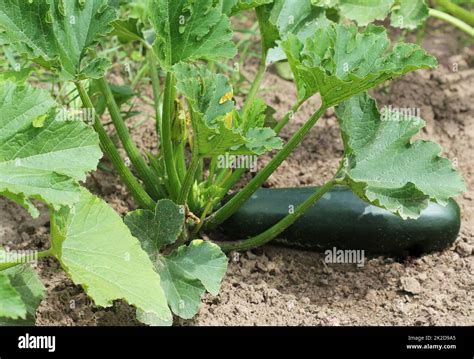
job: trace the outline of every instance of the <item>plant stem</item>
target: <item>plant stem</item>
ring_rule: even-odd
[[[133,141],[121,115],[119,107],[116,102],[111,90],[107,82],[103,76],[98,81],[99,88],[106,101],[107,106],[113,123],[119,137],[133,165],[137,171],[139,176],[143,181],[146,188],[152,197],[155,199],[163,198],[164,196],[156,185],[153,172],[144,159]]]
[[[262,233],[258,235],[248,239],[236,241],[222,242],[216,242],[225,253],[232,251],[239,251],[246,250],[258,247],[268,242],[276,237],[291,225],[327,192],[334,186],[336,180],[332,179],[323,186],[296,208],[293,213],[289,214],[277,223]]]
[[[101,147],[105,154],[110,160],[119,174],[122,180],[125,184],[134,198],[141,207],[154,210],[155,206],[155,203],[151,197],[146,193],[132,173],[122,160],[118,151],[106,132],[101,123],[99,117],[95,114],[93,127],[99,136]],[[85,90],[81,82],[75,82],[75,84],[85,108],[94,109],[92,102],[86,90]]]
[[[459,19],[441,11],[434,9],[429,9],[429,15],[447,22],[468,34],[472,37],[474,37],[474,28],[470,26],[466,23]]]
[[[204,226],[206,228],[212,228],[220,224],[228,218],[249,199],[252,194],[261,186],[280,165],[303,139],[320,118],[327,108],[324,103],[320,107],[300,129],[277,154],[251,181],[228,202],[222,207],[210,216],[208,217]]]
[[[274,128],[273,128],[277,135],[281,132],[281,131],[287,124],[292,117],[298,110],[304,102],[305,101],[297,101],[299,102],[294,105],[293,105],[291,109],[277,124]]]
[[[191,163],[186,173],[186,175],[183,184],[177,203],[179,204],[183,204],[184,205],[187,201],[190,192],[193,184],[195,180],[195,174],[200,164],[201,158],[193,153]]]
[[[25,258],[25,256],[24,256],[19,256],[15,262],[8,262],[0,263],[0,271],[4,270],[23,264],[30,263],[21,259]],[[53,256],[53,252],[51,248],[50,249],[42,251],[37,252],[37,259],[45,258],[46,257]]]
[[[459,19],[465,22],[471,26],[474,26],[474,15],[471,11],[467,10],[456,4],[448,0],[436,0],[435,3],[445,9],[446,11],[454,16]]]
[[[242,113],[244,122],[246,121],[248,116],[248,112],[252,105],[254,101],[256,95],[259,89],[267,68],[266,62],[267,56],[267,52],[264,47],[263,40],[262,38],[262,53],[259,66],[255,77],[248,94],[247,94],[245,102],[242,109]]]
[[[174,85],[175,81],[172,73],[168,72],[166,76],[162,118],[162,135],[161,139],[163,158],[164,156],[165,167],[169,183],[171,199],[176,200],[179,196],[181,186],[176,167],[173,150],[172,133],[171,134],[175,94],[175,89]]]
[[[152,82],[152,86],[154,101],[155,112],[156,126],[157,136],[161,138],[161,123],[162,119],[161,115],[160,106],[159,105],[161,96],[160,95],[160,81],[158,71],[158,67],[154,53],[150,49],[147,53],[147,58],[149,65],[150,75]]]

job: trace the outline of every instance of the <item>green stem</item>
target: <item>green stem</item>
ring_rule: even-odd
[[[220,224],[228,218],[249,199],[252,194],[260,187],[281,164],[302,140],[316,123],[325,111],[327,108],[324,103],[320,107],[300,129],[277,154],[251,181],[228,202],[218,210],[210,216],[208,217],[204,226],[206,228],[212,228]]]
[[[455,4],[448,0],[436,0],[435,3],[443,8],[449,13],[456,17],[457,18],[465,22],[471,26],[474,26],[474,13],[459,6],[459,5]]]
[[[101,123],[99,117],[95,115],[93,127],[98,134],[102,150],[112,163],[119,174],[122,180],[125,184],[134,198],[141,207],[154,210],[155,204],[153,200],[143,189],[138,181],[122,160],[118,151],[106,132]],[[85,108],[94,109],[92,102],[86,90],[85,90],[81,82],[75,82],[75,84]]]
[[[29,263],[26,261],[22,259],[24,258],[28,258],[24,256],[19,256],[15,262],[8,262],[0,263],[0,271],[2,271],[22,264]],[[37,255],[35,260],[47,257],[53,256],[53,252],[51,248],[50,249],[43,251],[41,251],[37,252]]]
[[[143,181],[146,188],[153,198],[156,199],[163,198],[164,194],[160,192],[155,183],[155,177],[151,169],[146,162],[133,141],[122,117],[119,106],[117,104],[108,83],[104,77],[103,77],[98,80],[99,89],[104,97],[113,123],[118,135],[131,162],[137,171],[139,176]]]
[[[149,67],[147,63],[145,63],[140,69],[133,79],[131,83],[131,87],[134,89],[136,88],[139,82],[144,76],[147,71],[148,71],[148,67]]]
[[[155,54],[150,49],[147,53],[147,58],[149,65],[150,75],[152,82],[152,88],[154,100],[155,113],[156,123],[156,130],[159,137],[161,138],[161,120],[162,122],[160,107],[160,102],[161,94],[160,81],[158,71],[158,66],[156,61]]]
[[[180,204],[184,204],[186,203],[193,184],[195,180],[195,174],[200,164],[201,158],[197,155],[193,154],[192,158],[191,163],[187,171],[179,197],[177,203]]]
[[[277,135],[281,132],[281,131],[287,124],[292,117],[298,110],[304,102],[305,101],[298,101],[291,109],[277,124],[277,125],[273,128]]]
[[[162,135],[161,139],[162,147],[162,151],[164,159],[166,172],[168,177],[171,199],[176,200],[179,196],[181,186],[176,167],[173,150],[172,133],[172,126],[174,103],[175,96],[174,77],[172,73],[168,72],[166,76],[162,118]]]
[[[273,239],[291,225],[327,192],[335,185],[335,180],[333,179],[319,189],[295,209],[293,213],[289,214],[277,223],[262,233],[258,235],[248,239],[236,241],[222,242],[216,242],[225,253],[232,251],[240,251],[247,250],[261,246]]]
[[[429,9],[429,15],[447,22],[468,34],[472,37],[474,37],[474,28],[470,26],[466,23],[459,19],[441,11],[434,9]]]
[[[247,94],[245,102],[242,111],[244,121],[246,121],[248,112],[252,105],[255,99],[255,97],[260,87],[266,71],[267,66],[266,63],[267,56],[267,52],[264,47],[263,38],[262,39],[262,53],[259,66],[255,77],[248,94]]]

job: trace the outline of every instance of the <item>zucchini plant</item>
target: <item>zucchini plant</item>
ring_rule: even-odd
[[[309,0],[201,0],[154,0],[133,2],[135,18],[121,12],[118,0],[0,0],[0,41],[11,58],[17,56],[22,65],[4,71],[0,76],[0,194],[26,208],[33,217],[38,215],[35,200],[49,206],[51,219],[51,246],[34,258],[55,257],[76,285],[81,285],[96,305],[105,307],[120,299],[137,308],[137,319],[148,325],[171,325],[173,314],[186,319],[196,315],[204,291],[217,295],[227,267],[226,252],[260,246],[275,238],[335,185],[347,185],[359,198],[406,218],[416,218],[431,200],[443,204],[464,190],[464,182],[448,159],[440,157],[441,149],[436,143],[410,140],[425,124],[419,117],[401,118],[395,111],[382,114],[366,91],[416,69],[434,69],[438,62],[417,45],[408,43],[390,44],[385,28],[371,24],[364,28],[331,21],[325,8],[316,6]],[[261,186],[300,143],[327,110],[335,105],[345,149],[338,171],[282,220],[252,238],[223,243],[209,240],[202,234],[222,224]],[[121,105],[137,94],[119,90],[106,79],[112,69],[110,43],[115,39],[140,49],[139,75],[148,76],[154,99],[153,119],[158,139],[154,151],[141,151],[133,140]],[[45,289],[23,255],[2,249],[0,268],[0,316],[5,323],[30,323]],[[225,61],[230,61],[238,55],[229,18],[243,10],[255,11],[261,34],[261,64],[241,108],[235,104],[232,85],[225,73],[216,70]],[[298,100],[286,115],[271,124],[269,107],[258,95],[270,53],[282,52],[288,60],[295,79]],[[122,218],[110,206],[81,185],[90,171],[95,171],[102,156],[107,157],[139,207]],[[222,155],[233,160],[246,156],[251,158],[273,151],[273,158],[227,203],[222,201],[247,170],[222,165]],[[302,104],[318,93],[322,103],[286,144],[278,135]],[[109,114],[116,137],[107,132],[102,114]],[[67,89],[68,96],[58,96],[52,89],[59,84]],[[127,157],[120,154],[117,138]],[[48,74],[32,78],[35,73]]]

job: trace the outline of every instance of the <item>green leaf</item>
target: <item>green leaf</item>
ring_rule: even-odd
[[[143,33],[143,25],[138,18],[131,17],[127,19],[121,19],[117,20],[113,23],[114,29],[113,34],[117,36],[120,42],[125,43],[136,41],[140,41],[140,42],[144,40]]]
[[[193,240],[189,246],[182,246],[167,256],[160,253],[164,246],[174,243],[183,229],[185,218],[182,208],[169,200],[162,200],[157,203],[155,212],[139,210],[129,213],[124,220],[134,236],[140,240],[142,247],[148,254],[161,278],[161,285],[166,296],[168,305],[175,314],[185,319],[192,318],[197,312],[203,295],[207,289],[212,295],[217,295],[220,288],[220,283],[227,269],[227,258],[217,245],[199,240]],[[138,311],[138,317],[141,321],[145,319],[153,323],[157,318]]]
[[[441,149],[438,144],[427,141],[409,142],[425,124],[422,119],[391,111],[385,111],[382,118],[375,101],[366,94],[361,94],[350,99],[339,106],[336,111],[342,131],[346,158],[344,171],[345,175],[344,182],[352,188],[355,193],[365,200],[377,206],[382,207],[405,218],[416,218],[427,205],[430,199],[441,204],[446,204],[448,200],[465,190],[464,182],[461,176],[457,173],[448,159],[440,157]]]
[[[106,0],[89,0],[85,1],[71,0],[36,0],[32,1],[18,0],[0,0],[0,30],[0,39],[7,43],[18,52],[25,55],[31,60],[49,69],[57,71],[63,80],[71,80],[85,78],[91,73],[90,69],[83,71],[81,64],[87,49],[95,45],[100,37],[107,34],[113,30],[112,23],[116,18],[116,10],[108,5]],[[95,70],[103,70],[103,66],[94,66]],[[97,72],[93,72],[97,76]]]
[[[343,1],[339,1],[339,8],[342,15],[347,18],[355,21],[360,26],[365,26],[376,20],[383,20],[388,14],[395,0],[345,0]]]
[[[17,71],[14,70],[4,71],[0,73],[0,82],[3,81],[10,81],[20,85],[25,83],[33,70],[33,68],[31,67],[24,67]]]
[[[0,317],[5,317],[13,319],[25,318],[27,312],[25,303],[23,302],[20,294],[15,288],[12,284],[10,278],[4,273],[0,271]]]
[[[71,205],[79,199],[80,191],[78,182],[86,179],[86,173],[95,169],[101,156],[98,137],[94,130],[78,119],[67,121],[56,114],[55,103],[44,90],[35,89],[29,86],[24,87],[18,86],[10,82],[0,82],[0,110],[2,114],[0,121],[0,194],[16,201],[31,211],[32,205],[28,202],[29,198],[39,199],[56,208],[62,205]],[[36,210],[31,215],[37,215]]]
[[[149,210],[136,210],[127,214],[124,221],[129,228],[133,236],[139,239],[143,248],[150,256],[159,251],[165,246],[174,243],[183,229],[185,218],[183,207],[177,205],[171,200],[165,199],[157,202],[156,208],[154,213]]]
[[[171,1],[167,0],[151,0],[149,10],[152,22],[156,32],[156,39],[154,43],[154,48],[161,65],[166,71],[170,71],[171,66],[181,61],[214,60],[234,57],[236,53],[236,48],[232,41],[232,33],[229,20],[223,13],[219,5],[213,3],[213,0],[202,0],[198,1],[182,0]]]
[[[222,2],[223,12],[228,15],[234,15],[239,12],[259,7],[263,5],[272,3],[275,0],[223,0]]]
[[[262,31],[263,41],[265,48],[269,50],[267,61],[269,63],[280,61],[286,58],[285,54],[279,45],[277,41],[283,39],[290,33],[296,36],[302,41],[314,34],[317,28],[323,26],[328,26],[330,22],[326,17],[323,8],[312,6],[311,0],[275,0],[272,4],[258,8],[257,14]]]
[[[13,287],[20,296],[23,303],[26,309],[26,316],[22,319],[16,319],[0,318],[0,326],[5,325],[11,326],[14,325],[24,326],[29,325],[34,325],[35,323],[36,310],[44,297],[45,292],[45,288],[35,271],[31,267],[30,265],[20,265],[1,272],[0,271],[0,276],[5,275],[9,277],[11,286]]]
[[[197,313],[201,300],[202,296],[207,289],[212,295],[217,295],[220,290],[221,282],[227,270],[227,258],[217,245],[206,241],[198,240],[194,240],[187,246],[182,246],[168,256],[160,256],[156,264],[157,271],[159,272],[162,279],[162,286],[166,294],[170,307],[175,314],[185,319],[190,319]]]
[[[394,8],[391,14],[391,25],[395,27],[412,29],[415,29],[425,22],[429,15],[429,9],[424,0],[397,0]]]
[[[359,33],[356,26],[334,25],[319,28],[313,36],[309,38],[303,43],[294,35],[290,34],[282,44],[295,77],[299,99],[304,100],[319,92],[327,106],[332,106],[356,94],[363,92],[384,82],[402,75],[408,72],[424,68],[433,68],[437,66],[437,61],[416,44],[398,43],[390,50],[390,43],[384,28],[370,25],[363,32]]]
[[[117,213],[103,201],[83,189],[80,200],[72,208],[64,207],[59,211],[55,212],[52,218],[52,246],[54,254],[58,259],[75,284],[82,285],[87,294],[92,298],[97,305],[105,307],[111,306],[114,300],[122,299],[134,306],[144,313],[145,319],[154,318],[153,322],[146,324],[156,324],[159,318],[159,324],[171,324],[172,317],[166,303],[166,299],[160,284],[160,276],[153,270],[153,265],[145,251],[140,246],[140,242],[132,236],[129,230]]]
[[[178,80],[176,88],[187,98],[192,110],[191,119],[196,141],[197,150],[200,156],[210,156],[223,154],[227,152],[233,154],[261,154],[263,150],[281,148],[282,142],[271,129],[258,128],[250,134],[248,127],[245,123],[240,123],[239,119],[235,118],[233,95],[233,90],[225,76],[212,73],[203,66],[197,66],[181,63],[172,67]]]

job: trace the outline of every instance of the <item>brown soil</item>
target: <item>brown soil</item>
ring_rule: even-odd
[[[178,321],[182,325],[474,325],[473,285],[474,209],[473,202],[474,166],[473,162],[474,124],[472,117],[474,106],[474,68],[474,51],[472,47],[464,47],[452,31],[435,30],[431,25],[428,29],[424,47],[439,58],[440,66],[436,71],[418,71],[373,92],[380,106],[389,105],[396,107],[419,107],[427,126],[421,137],[433,139],[443,146],[445,155],[455,162],[465,179],[469,191],[457,198],[462,210],[462,227],[460,236],[454,245],[445,251],[416,258],[407,258],[401,262],[388,258],[372,258],[361,269],[353,265],[326,265],[321,254],[269,246],[244,253],[231,255],[229,269],[218,297],[206,296],[199,313],[193,321]],[[47,295],[38,309],[37,325],[136,325],[133,309],[122,303],[116,303],[113,307],[104,309],[93,307],[80,287],[74,286],[62,271],[56,261],[47,258],[38,265],[39,273],[47,288]],[[333,111],[328,111],[304,142],[268,181],[267,187],[318,185],[329,179],[336,169],[342,153],[342,144]],[[32,220],[24,210],[4,199],[0,199],[0,244],[14,248],[43,248],[48,246],[49,221],[46,208],[38,219]],[[115,175],[99,171],[88,179],[87,185],[111,204],[121,215],[133,208],[134,204]],[[269,71],[263,84],[264,98],[283,115],[295,101],[294,86]],[[318,99],[313,99],[299,111],[283,134],[284,140],[290,137],[318,106]],[[134,132],[134,136],[145,149],[155,142],[152,121],[148,121]],[[255,68],[255,63],[251,60],[244,69],[250,76]],[[268,156],[261,159],[261,166],[268,160]]]

